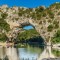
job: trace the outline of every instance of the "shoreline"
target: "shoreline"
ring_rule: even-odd
[[[14,46],[14,43],[12,43],[0,42],[0,46],[6,47],[10,46]]]
[[[6,47],[10,46],[14,46],[15,45],[14,42],[8,42],[10,43],[4,42],[0,42],[0,46]],[[60,47],[60,43],[56,44],[53,44],[52,47]],[[18,44],[19,44],[19,43],[18,42]],[[47,46],[48,46],[48,45],[47,44]],[[50,46],[50,45],[49,44],[49,46]]]

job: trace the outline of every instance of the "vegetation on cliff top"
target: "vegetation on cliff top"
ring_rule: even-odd
[[[48,19],[51,18],[51,19],[54,19],[54,16],[55,14],[54,14],[54,10],[56,10],[57,9],[60,8],[60,3],[55,3],[50,6],[50,7],[46,8],[44,6],[41,6],[36,8],[24,8],[22,7],[22,8],[18,7],[18,12],[17,12],[19,16],[24,16],[28,18],[31,17],[32,19],[34,19],[34,20],[40,20],[41,18],[46,17],[47,18],[47,16],[49,16],[49,18]],[[9,25],[4,20],[9,15],[6,12],[5,13],[1,12],[2,13],[1,16],[3,17],[0,19],[2,22],[0,22],[1,24],[0,26],[2,26],[1,29],[4,26],[5,26],[4,29],[8,31],[10,28],[9,28]],[[55,23],[55,28],[57,26],[58,29],[58,24]],[[58,13],[58,15],[60,14]],[[9,7],[8,10],[9,10]],[[4,22],[2,23],[2,22]],[[13,8],[12,9],[13,9]],[[18,20],[18,19],[17,19]],[[52,21],[53,22],[53,21]]]
[[[29,18],[30,17],[31,17],[36,20],[40,20],[42,17],[46,17],[48,15],[52,20],[54,17],[54,12],[52,11],[56,9],[59,9],[60,7],[60,3],[55,3],[50,6],[51,7],[46,8],[43,6],[42,6],[35,8],[26,8],[24,11],[24,8],[19,8],[19,10],[18,15],[21,16],[25,16]],[[52,9],[53,9],[53,10],[52,10]]]

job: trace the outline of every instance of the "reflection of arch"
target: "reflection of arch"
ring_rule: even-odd
[[[10,47],[8,48],[6,48],[6,54],[9,60],[14,60],[12,59],[16,60],[19,60],[19,58],[16,48],[12,47],[13,48]]]
[[[6,56],[5,48],[4,47],[0,47],[0,59],[2,59],[3,60]]]
[[[56,57],[52,54],[51,50],[51,46],[46,46],[48,47],[45,47],[44,51],[42,53],[38,58],[37,60],[49,59],[50,58],[54,58]]]

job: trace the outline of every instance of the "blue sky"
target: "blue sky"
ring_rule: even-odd
[[[33,27],[31,26],[25,26],[24,29],[29,30],[29,29],[33,29]]]
[[[8,4],[6,5],[11,6],[23,6],[31,8],[43,5],[48,6],[56,2],[60,2],[60,0],[0,0],[0,5]]]
[[[0,0],[0,5],[2,5],[6,4],[10,7],[15,6],[20,6],[24,7],[33,8],[44,5],[47,7],[56,2],[60,2],[60,0]],[[23,29],[27,29],[27,30],[32,28],[32,26],[28,26]]]

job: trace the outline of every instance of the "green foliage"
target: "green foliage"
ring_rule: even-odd
[[[5,19],[8,15],[9,14],[3,13],[1,14],[2,18],[4,18]]]
[[[55,3],[50,6],[52,8],[56,7],[54,8],[59,9],[60,9],[60,3],[58,2],[59,3]]]
[[[22,13],[20,12],[17,14],[20,16],[22,16]]]
[[[54,26],[55,29],[59,28],[59,22],[55,21],[53,22]]]
[[[24,8],[19,8],[18,11],[19,9],[18,15],[20,16],[24,15],[24,10],[23,12]]]
[[[42,21],[40,21],[39,24],[42,24]]]
[[[45,8],[41,6],[41,7],[36,8],[35,11],[36,12],[35,16],[37,20],[40,20],[42,16],[45,17],[46,15],[46,13],[42,11],[46,10],[44,9]]]
[[[49,32],[53,30],[53,25],[49,25],[47,28],[47,29]]]
[[[48,22],[49,23],[51,23],[53,21],[49,19]]]
[[[60,15],[60,12],[58,12],[58,15]]]
[[[45,8],[41,6],[41,7],[36,8],[35,11],[35,13],[32,8],[29,8],[24,10],[24,8],[19,8],[19,10],[18,15],[21,16],[23,16],[21,15],[28,17],[26,18],[32,17],[32,19],[33,19],[37,20],[35,19],[40,20],[41,16],[44,16],[45,18],[46,14],[47,13],[43,13],[44,9]]]
[[[42,16],[45,17],[46,17],[47,13],[46,15],[46,12],[42,12]]]
[[[52,43],[57,44],[55,43],[60,43],[60,37],[57,37],[53,39],[52,42]]]
[[[37,15],[36,13],[36,19],[39,20],[40,20],[42,16],[39,12]]]
[[[3,33],[4,34],[0,34],[0,42],[5,42],[7,40],[7,36]]]
[[[52,52],[55,56],[60,57],[60,51],[56,50],[52,50]]]
[[[53,44],[58,43],[60,43],[60,30],[58,30],[54,37],[55,38],[51,38],[53,39],[51,40]]]
[[[54,17],[54,13],[50,10],[47,11],[47,12],[49,16],[49,17],[53,19]]]
[[[9,23],[8,25],[6,21],[5,22],[3,18],[0,18],[0,29],[5,29],[3,30],[9,31],[10,29]]]
[[[18,16],[19,14],[19,16],[23,16],[28,17],[26,18],[33,17],[31,18],[35,20],[39,20],[43,17],[46,17],[48,15],[52,20],[54,18],[54,14],[53,10],[56,9],[59,9],[60,7],[60,3],[55,3],[53,4],[48,8],[45,9],[43,6],[37,7],[39,8],[33,8],[35,9],[31,8],[25,8],[27,9],[23,8],[19,8]],[[57,14],[60,15],[60,12]],[[58,10],[56,10],[56,11],[57,11]]]
[[[25,32],[19,33],[17,38],[20,40],[25,40],[35,37],[39,35],[36,31],[35,29],[32,29],[28,30],[23,31]]]
[[[56,9],[60,9],[60,3],[56,3]]]
[[[40,12],[44,11],[44,7],[42,6],[39,7],[34,10],[38,13],[39,12]]]
[[[55,37],[60,37],[60,31],[59,29],[55,35]]]
[[[34,19],[37,17],[35,13],[33,12],[30,16]]]

